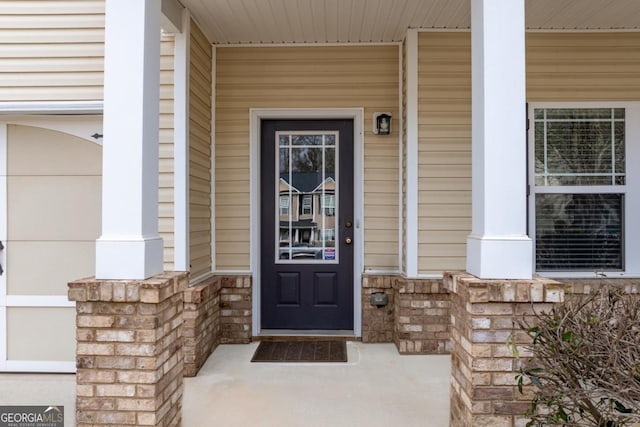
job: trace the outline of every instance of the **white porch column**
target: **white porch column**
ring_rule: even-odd
[[[163,243],[158,233],[159,96],[161,0],[138,0],[134,1],[106,0],[106,6],[104,97],[104,132],[103,155],[102,234],[96,244],[96,278],[105,280],[112,279],[146,279],[163,271]]]
[[[527,279],[532,278],[532,243],[526,234],[526,129],[525,34],[525,0],[471,0],[472,22],[472,231],[467,240],[467,271],[480,278]]]

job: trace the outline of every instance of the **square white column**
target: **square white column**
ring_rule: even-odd
[[[526,233],[526,100],[525,51],[525,0],[471,0],[472,22],[472,231],[467,240],[467,271],[478,277],[488,279],[531,279],[533,266],[532,243]]]
[[[159,94],[161,18],[161,0],[106,0],[105,13],[104,126],[102,196],[102,234],[96,243],[96,279],[146,279],[163,271],[163,244],[158,232],[158,173],[159,151]]]

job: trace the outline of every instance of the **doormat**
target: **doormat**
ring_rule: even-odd
[[[261,341],[250,362],[347,362],[346,341]]]

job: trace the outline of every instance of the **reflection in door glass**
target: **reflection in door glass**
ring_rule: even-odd
[[[309,262],[338,262],[338,257],[336,245],[336,229],[338,208],[337,199],[337,167],[336,150],[338,142],[337,132],[277,132],[276,138],[279,143],[279,150],[276,177],[278,181],[276,226],[277,240],[276,262],[282,263]]]

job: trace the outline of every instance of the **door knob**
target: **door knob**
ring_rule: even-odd
[[[345,243],[348,245],[350,245],[352,242],[352,238],[350,237],[346,237],[345,239]]]

